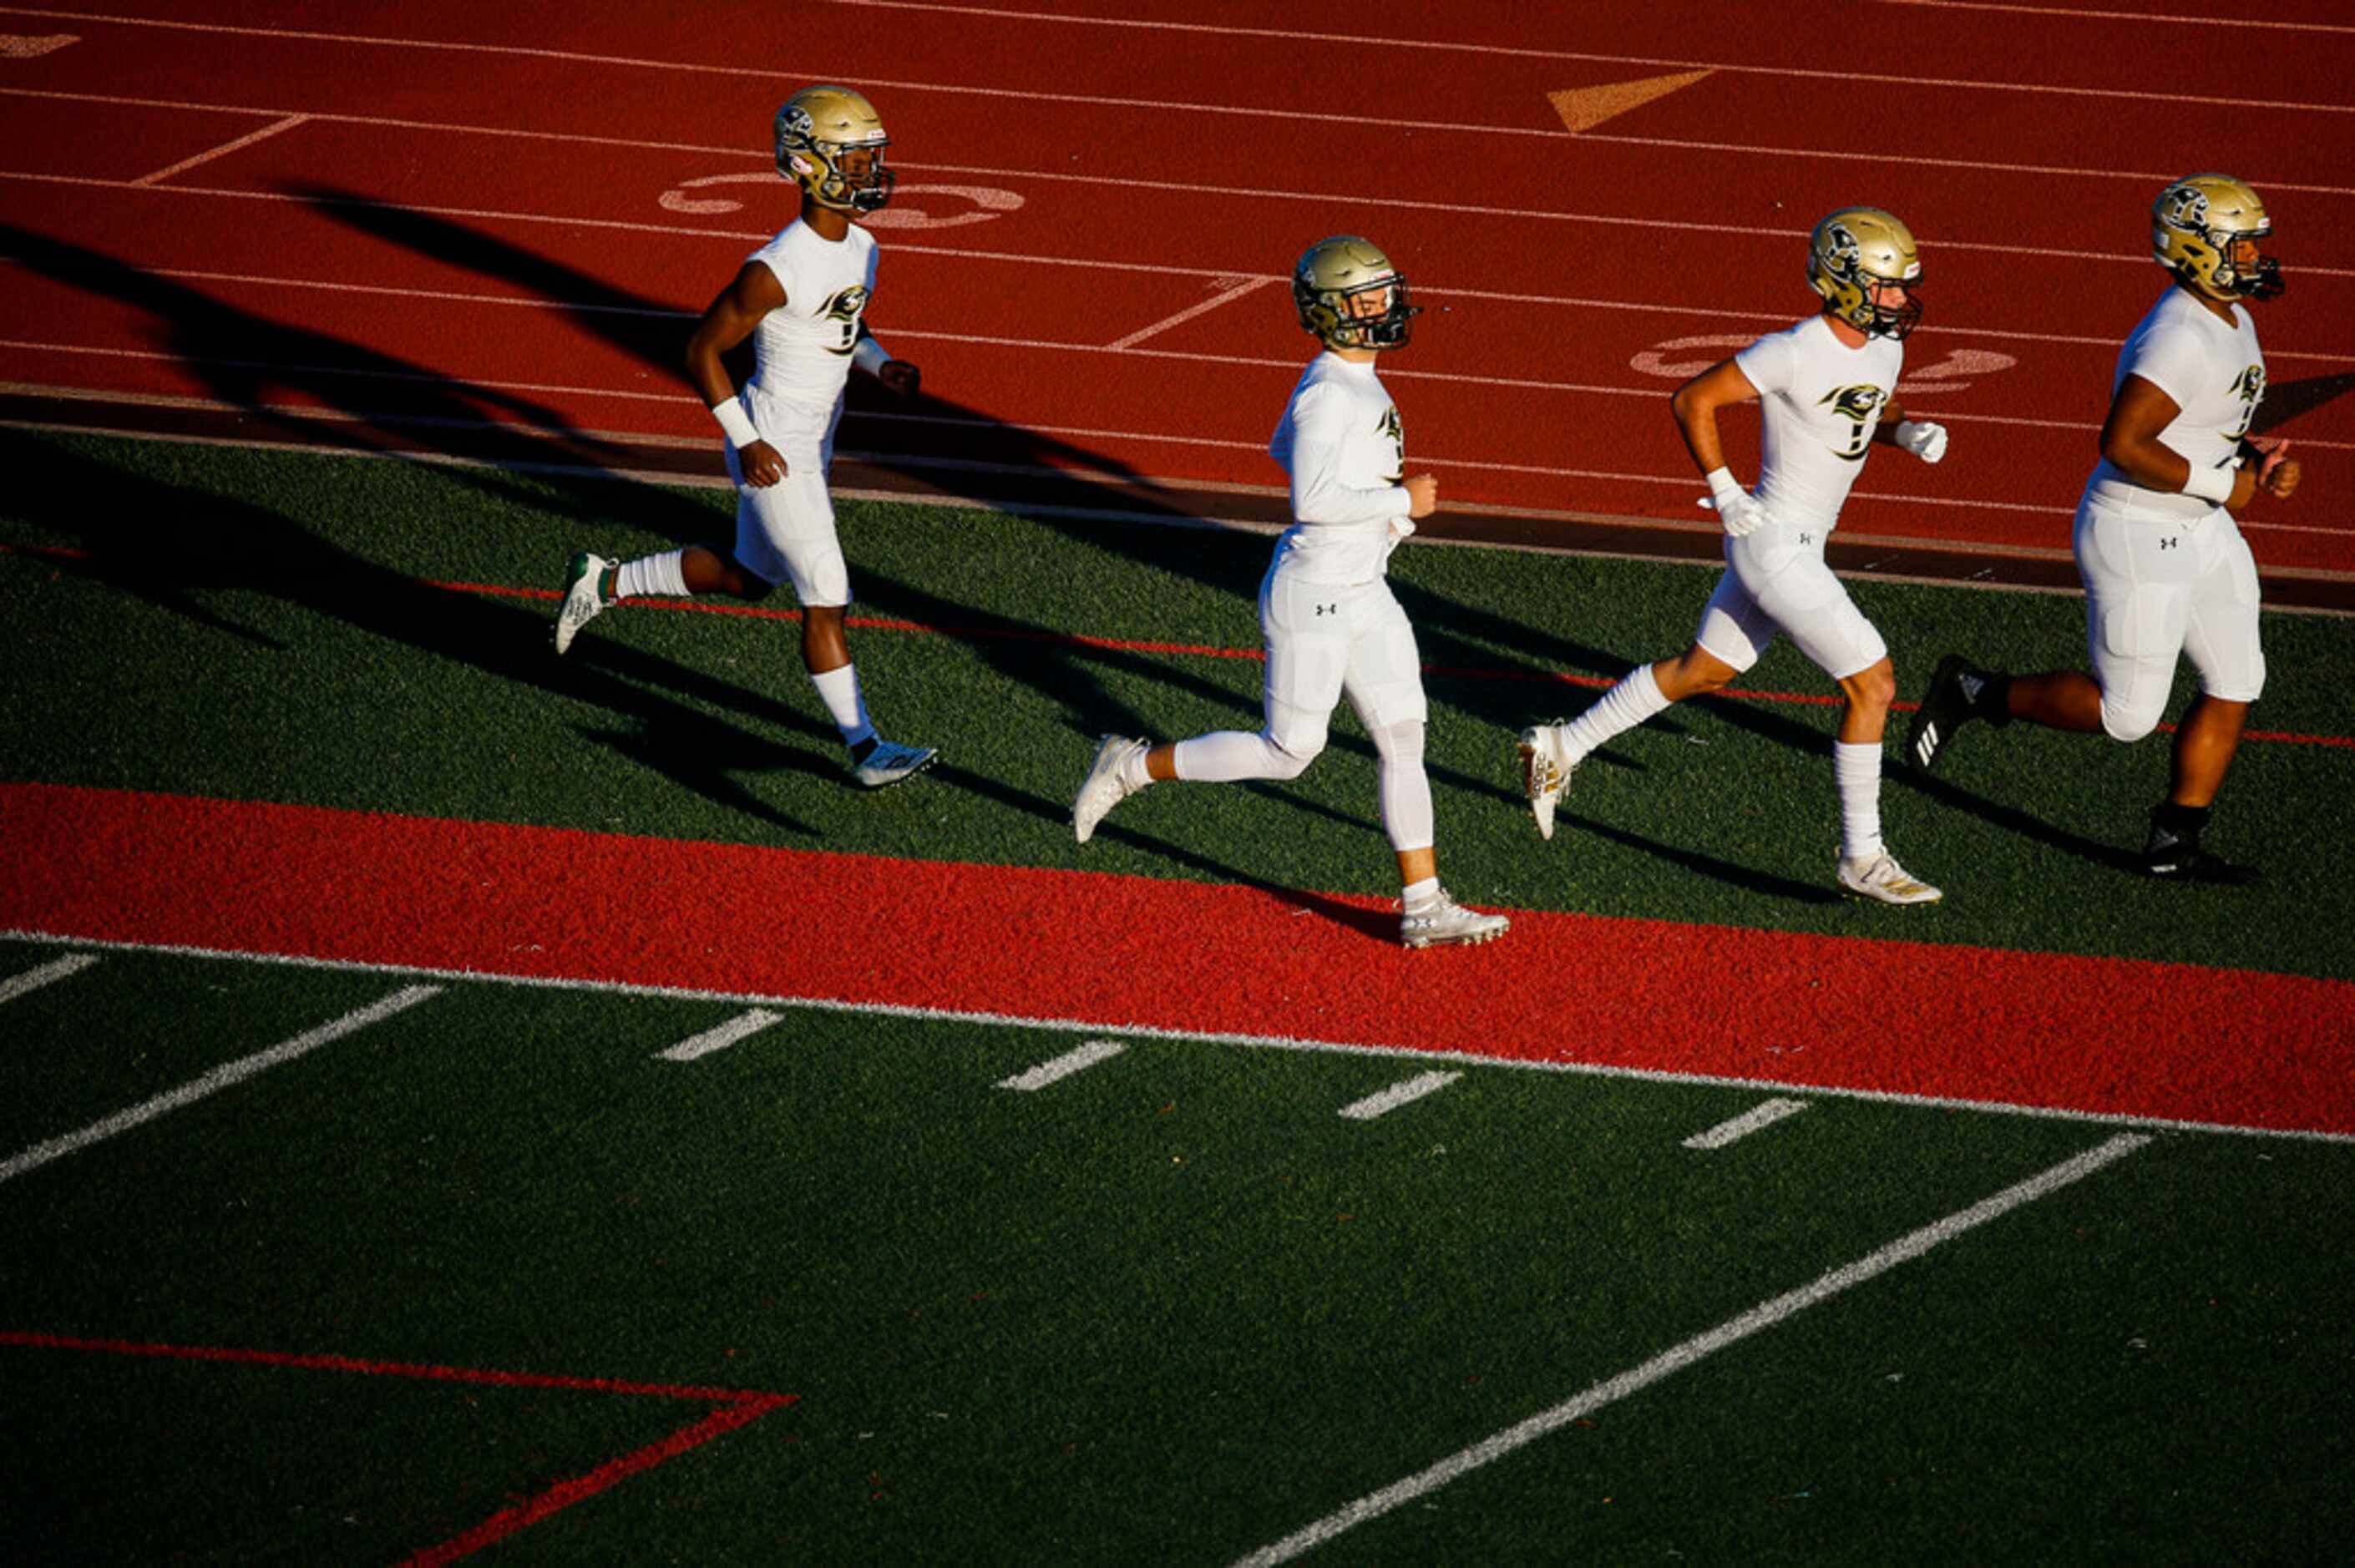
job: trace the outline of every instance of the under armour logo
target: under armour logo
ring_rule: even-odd
[[[2177,547],[2180,541],[2179,537],[2162,537],[2159,542],[2160,548],[2167,549]]]
[[[1812,535],[1805,533],[1801,533],[1798,537],[1798,542],[1803,546],[1812,544]]]
[[[1337,604],[1316,605],[1315,611],[1316,615],[1321,617],[1329,613],[1337,613]]]

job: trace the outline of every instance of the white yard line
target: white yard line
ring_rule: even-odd
[[[0,1005],[14,1001],[34,991],[87,969],[99,961],[95,955],[77,953],[55,960],[0,981]]]
[[[1175,313],[1106,345],[1109,350],[1122,351],[1171,328],[1201,316],[1276,281],[1273,276],[1260,276],[1240,282],[1199,303]]]
[[[721,1024],[684,1040],[656,1054],[660,1059],[675,1062],[689,1062],[733,1045],[780,1021],[783,1014],[762,1009],[752,1009]]]
[[[713,1029],[706,1029],[700,1033],[691,1033],[671,1048],[655,1053],[666,1062],[690,1062],[698,1057],[707,1057],[717,1050],[727,1050],[738,1041],[746,1041],[783,1018],[782,1012],[772,1012],[766,1008],[753,1008],[751,1012],[742,1012]]]
[[[215,1068],[186,1085],[105,1118],[77,1131],[33,1146],[0,1164],[0,1181],[5,1181],[63,1156],[155,1118],[381,1021],[441,992],[439,986],[413,985],[275,1046]]]
[[[1109,1040],[1092,1040],[1068,1053],[1000,1082],[996,1087],[1018,1091],[1035,1091],[1119,1054],[1127,1048],[1123,1044]]]
[[[2092,1174],[2151,1142],[2147,1136],[2123,1134],[1819,1277],[1806,1286],[1770,1299],[1720,1325],[1408,1478],[1369,1494],[1285,1538],[1238,1560],[1238,1568],[1268,1568],[1316,1549],[1355,1527],[1413,1500],[1740,1341],[1913,1259],[1966,1233]]]
[[[254,144],[305,122],[307,116],[293,113],[270,125],[130,182],[133,187],[151,187],[174,175]]]
[[[1750,1109],[1682,1142],[1686,1149],[1710,1150],[1723,1148],[1745,1136],[1806,1109],[1806,1102],[1784,1098],[1771,1098]]]
[[[1444,1088],[1463,1076],[1461,1072],[1433,1070],[1402,1081],[1341,1108],[1338,1115],[1348,1119],[1370,1120],[1400,1107]]]
[[[737,992],[611,981],[493,973],[478,970],[352,961],[186,945],[114,941],[18,928],[0,929],[0,940],[261,964],[330,972],[366,973],[594,994],[715,1001],[871,1017],[965,1023],[1059,1033],[1117,1034],[1133,1038],[1362,1057],[1387,1061],[1562,1074],[1625,1081],[1754,1089],[1764,1093],[1797,1090],[1821,1098],[2015,1116],[2095,1126],[2230,1134],[2306,1142],[2355,1145],[2355,1134],[2136,1116],[1934,1096],[1550,1060],[1468,1057],[1465,1054],[1371,1043],[1199,1030],[842,1000],[838,998]]]

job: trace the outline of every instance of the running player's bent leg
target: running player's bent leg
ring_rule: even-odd
[[[1212,732],[1176,743],[1171,750],[1172,778],[1190,781],[1217,782],[1261,779],[1287,780],[1299,777],[1322,748],[1324,726],[1318,723],[1314,742],[1307,741],[1295,729],[1294,750],[1270,732]]]

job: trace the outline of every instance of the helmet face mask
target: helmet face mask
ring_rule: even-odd
[[[798,91],[777,113],[773,124],[777,170],[819,206],[854,217],[879,211],[890,200],[897,174],[883,162],[889,139],[872,105],[858,92],[843,87],[817,86]]]
[[[1378,247],[1357,236],[1336,236],[1319,242],[1302,255],[1293,272],[1293,292],[1301,325],[1328,348],[1381,351],[1404,347],[1411,339],[1411,320],[1422,308],[1412,304],[1407,281]]]
[[[2153,257],[2186,286],[2207,298],[2225,302],[2242,299],[2266,300],[2280,294],[2284,287],[2278,262],[2262,252],[2272,234],[2271,221],[2259,196],[2247,184],[2224,174],[2188,175],[2164,189],[2151,208]]]
[[[1894,216],[1875,207],[1849,207],[1833,213],[1818,223],[1811,235],[1807,275],[1812,287],[1824,301],[1824,312],[1865,334],[1902,341],[1919,324],[1924,311],[1918,292],[1922,275],[1917,248],[1908,228]]]

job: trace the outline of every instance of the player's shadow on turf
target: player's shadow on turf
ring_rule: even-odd
[[[0,472],[44,475],[44,483],[18,487],[6,504],[16,516],[79,544],[79,556],[53,558],[60,568],[77,572],[202,625],[271,649],[292,664],[286,679],[299,683],[305,652],[240,626],[204,604],[203,596],[218,589],[248,588],[386,640],[497,677],[591,704],[662,737],[642,749],[641,759],[713,802],[783,830],[809,836],[815,832],[710,768],[708,758],[762,758],[770,767],[790,752],[725,720],[655,697],[650,705],[647,688],[679,690],[713,707],[742,706],[741,691],[655,656],[617,647],[603,648],[601,662],[559,669],[547,646],[547,618],[534,610],[423,582],[353,554],[272,511],[242,499],[205,494],[114,469],[28,431],[0,428]],[[817,736],[815,721],[771,703],[761,717],[781,726]],[[190,684],[190,701],[203,700],[201,683]]]
[[[1823,886],[1804,883],[1696,852],[1679,849],[1577,813],[1561,812],[1557,814],[1557,827],[1568,826],[1625,847],[1651,854],[1681,869],[1747,892],[1798,903],[1818,905],[1839,904],[1841,895]]]

